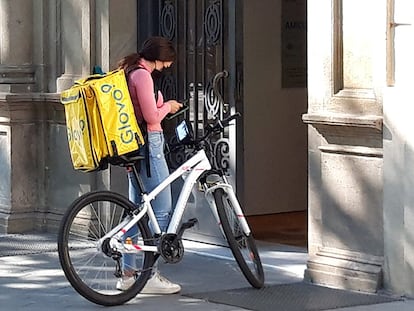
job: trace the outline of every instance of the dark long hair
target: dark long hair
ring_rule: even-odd
[[[145,59],[149,61],[156,61],[156,60],[168,62],[170,61],[173,62],[176,60],[176,52],[172,42],[164,37],[156,36],[149,38],[144,42],[140,51],[135,53],[130,54],[123,58],[118,62],[118,68],[123,69],[127,75],[134,69],[138,68],[138,64],[141,59]]]

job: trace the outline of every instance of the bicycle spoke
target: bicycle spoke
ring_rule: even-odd
[[[236,208],[234,207],[230,198],[226,192],[223,189],[219,188],[214,193],[217,209],[221,222],[222,228],[234,256],[239,266],[246,278],[253,287],[260,288],[263,286],[264,282],[263,268],[261,262],[254,240],[251,234],[247,235],[243,230],[241,224],[241,220],[245,216],[237,214]]]
[[[85,194],[74,202],[62,219],[62,223],[59,233],[58,244],[59,258],[63,269],[67,278],[73,287],[83,296],[93,302],[106,306],[122,304],[136,295],[144,285],[149,276],[154,259],[153,253],[149,252],[125,253],[125,248],[115,249],[109,246],[108,239],[101,241],[102,237],[119,225],[120,223],[133,207],[131,203],[119,194],[107,191]],[[132,286],[124,291],[117,290],[116,285],[123,270],[121,261],[124,256],[130,256],[131,263],[136,277],[136,286]],[[151,240],[148,226],[144,223],[139,222],[134,225],[135,230],[135,243],[139,245],[144,244],[149,244]]]

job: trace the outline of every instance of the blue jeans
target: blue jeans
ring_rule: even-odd
[[[147,142],[149,150],[150,172],[152,176],[148,178],[145,160],[141,162],[141,169],[140,173],[145,189],[145,191],[150,192],[164,180],[169,176],[169,171],[164,152],[164,146],[165,142],[163,132],[148,132]],[[172,207],[172,198],[170,186],[167,186],[151,203],[158,223],[160,227],[161,231],[166,231],[169,223]],[[141,201],[140,190],[134,177],[132,172],[128,173],[129,187],[129,199],[138,205]],[[124,271],[127,270],[135,269],[135,255],[124,255],[123,266]],[[131,237],[134,241],[134,237],[137,233],[137,229],[134,225],[123,237]],[[146,147],[143,147],[140,152],[144,153]],[[150,228],[152,228],[150,222]]]
[[[140,174],[146,191],[149,193],[157,186],[169,176],[169,169],[164,154],[164,148],[165,140],[162,132],[149,132],[148,135],[147,141],[149,149],[150,169],[151,177],[148,177],[147,170],[144,160],[141,164],[141,170]],[[161,230],[162,231],[166,230],[169,222],[172,206],[171,186],[167,186],[151,203],[153,209]],[[133,202],[137,204],[141,202],[140,190],[132,173],[128,173],[129,181],[129,199]]]

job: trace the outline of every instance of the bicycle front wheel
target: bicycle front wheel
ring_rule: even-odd
[[[258,288],[262,288],[264,285],[264,273],[260,257],[257,248],[256,243],[251,233],[247,234],[243,231],[240,220],[245,215],[238,215],[227,193],[221,188],[214,191],[214,197],[222,228],[232,252],[244,276],[253,287]]]
[[[109,306],[120,305],[135,297],[145,284],[151,273],[151,268],[154,262],[154,253],[144,252],[125,255],[121,250],[114,250],[109,247],[109,239],[100,244],[98,241],[122,221],[131,215],[134,205],[128,200],[119,194],[108,191],[99,191],[85,194],[74,201],[62,218],[58,238],[58,251],[60,263],[67,279],[77,292],[90,301],[100,305]],[[140,221],[133,227],[134,235],[131,237],[135,244],[152,245],[149,228],[146,222]],[[129,256],[129,265],[134,266],[130,287],[118,290],[120,278],[123,271],[125,256]]]

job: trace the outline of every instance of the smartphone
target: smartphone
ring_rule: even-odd
[[[182,100],[178,100],[176,101],[184,105],[187,105],[189,101],[189,99],[180,99]]]
[[[187,105],[188,101],[188,99],[184,99],[186,100],[177,100],[178,102],[183,104],[183,105],[176,113],[167,115],[166,119],[169,120],[170,120],[180,115],[189,109],[189,105]]]

